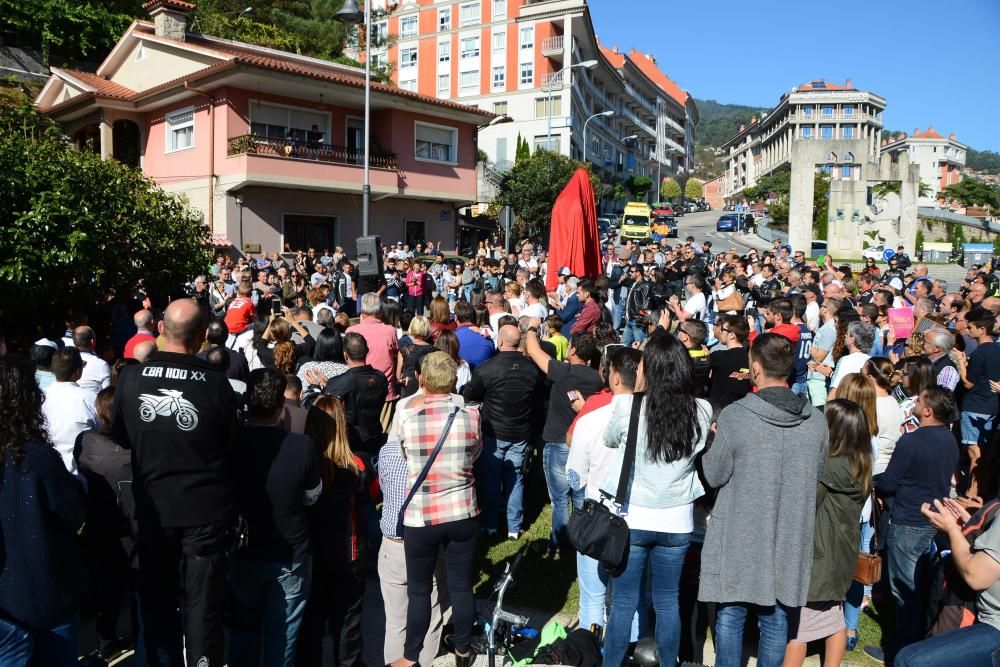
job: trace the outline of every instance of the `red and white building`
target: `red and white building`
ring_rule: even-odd
[[[181,0],[153,0],[145,5],[153,21],[134,21],[95,73],[57,68],[35,102],[81,146],[138,167],[165,190],[182,195],[203,213],[217,243],[267,252],[313,246],[320,250],[342,244],[350,248],[361,233],[364,71],[321,60],[189,32],[186,20],[195,6]],[[381,84],[372,84],[370,233],[389,241],[439,240],[452,249],[458,233],[458,210],[476,200],[476,132],[495,117],[491,111]]]
[[[881,142],[881,152],[896,155],[903,152],[909,153],[910,163],[920,165],[920,181],[930,187],[930,193],[919,198],[918,205],[923,206],[934,206],[939,203],[941,192],[950,185],[960,182],[962,177],[962,170],[966,162],[967,146],[957,141],[954,134],[944,137],[932,126],[925,131],[916,128],[911,136],[901,133]]]
[[[392,66],[392,75],[400,88],[445,100],[455,100],[514,120],[482,130],[478,145],[489,157],[491,168],[504,172],[514,161],[518,135],[533,148],[545,146],[575,159],[590,161],[605,182],[634,175],[665,178],[689,170],[694,160],[694,127],[699,117],[692,98],[663,73],[652,56],[634,50],[626,52],[599,44],[586,0],[403,0],[387,18],[374,24],[373,34],[391,40],[373,39],[373,44],[388,41],[389,45],[372,51],[373,64]],[[590,70],[578,66],[558,74],[566,67],[594,59],[598,65]],[[373,8],[385,9],[387,0],[373,0]],[[587,119],[604,111],[613,111],[613,116]]]

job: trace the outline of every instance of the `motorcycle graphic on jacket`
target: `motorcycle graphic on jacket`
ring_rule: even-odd
[[[190,431],[196,428],[198,424],[198,410],[191,402],[183,398],[183,392],[175,390],[159,389],[161,396],[150,394],[139,394],[139,417],[145,422],[152,422],[159,416],[174,416],[177,426],[183,431]]]

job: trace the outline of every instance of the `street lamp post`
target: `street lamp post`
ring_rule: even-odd
[[[363,12],[359,9],[356,0],[345,0],[342,7],[335,15],[335,19],[349,25],[364,25],[366,30],[365,37],[365,64],[364,113],[364,149],[362,203],[362,236],[368,236],[369,230],[370,172],[370,119],[371,63],[370,45],[371,39],[370,0],[365,0]]]
[[[578,67],[582,67],[586,69],[592,69],[598,65],[598,60],[588,60],[577,63],[568,65],[560,70],[554,75],[545,89],[547,93],[547,132],[546,149],[551,151],[551,133],[552,128],[551,124],[552,116],[552,92],[553,86],[557,80],[560,80],[562,76],[567,70]]]
[[[234,197],[234,202],[239,210],[239,230],[240,248],[240,252],[242,255],[244,246],[243,231],[243,216],[244,200],[242,194],[237,193]]]
[[[587,129],[590,121],[597,117],[608,117],[614,115],[614,110],[607,110],[596,113],[587,118],[584,124],[583,130],[584,150],[584,161],[586,161],[588,152],[588,140]]]

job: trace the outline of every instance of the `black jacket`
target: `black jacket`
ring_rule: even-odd
[[[381,422],[381,413],[388,394],[388,385],[385,374],[369,365],[350,368],[344,373],[331,379],[324,389],[324,393],[341,398],[344,403],[349,439],[352,450],[375,455],[384,442],[384,437]]]
[[[234,489],[229,462],[240,430],[237,418],[238,401],[226,377],[195,356],[168,352],[157,352],[144,364],[127,367],[122,373],[115,394],[112,439],[132,452],[136,511],[165,527],[191,527],[215,523],[231,517],[234,512]]]
[[[652,294],[651,283],[647,280],[642,280],[634,285],[627,294],[625,307],[627,320],[634,320],[640,315],[640,311],[649,311],[651,308],[651,298]]]
[[[462,394],[468,402],[482,402],[483,430],[485,435],[508,441],[516,442],[528,439],[531,430],[533,406],[541,403],[540,389],[542,385],[542,374],[535,364],[519,351],[501,352],[476,367],[469,382],[463,387]]]

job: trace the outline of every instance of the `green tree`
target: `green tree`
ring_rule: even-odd
[[[964,229],[964,226],[959,223],[947,223],[946,232],[947,238],[952,244],[952,251],[953,255],[958,256],[962,254],[964,245],[966,241]]]
[[[209,230],[200,216],[183,201],[163,191],[137,170],[71,147],[59,130],[27,104],[0,107],[0,172],[5,176],[0,198],[0,281],[9,293],[28,297],[5,300],[0,316],[12,337],[29,342],[40,332],[62,326],[65,314],[99,305],[113,289],[121,293],[143,278],[148,288],[160,294],[172,293],[185,279],[207,267],[212,254]]]
[[[547,229],[551,218],[551,211],[557,197],[576,170],[585,165],[553,151],[540,150],[533,155],[519,162],[505,175],[497,197],[497,202],[500,206],[508,205],[513,208],[521,224],[520,233],[538,233]],[[591,174],[591,180],[596,197],[601,190],[601,183]]]
[[[626,180],[624,185],[627,191],[637,200],[643,200],[653,185],[653,181],[649,177],[643,176],[637,176],[633,175]]]
[[[515,165],[520,164],[531,157],[530,147],[525,139],[522,138],[520,134],[518,134],[517,141],[517,145],[515,155]]]
[[[821,173],[817,173],[814,178],[813,221],[814,238],[824,240],[828,239],[828,226],[829,194],[830,188],[829,177]]]
[[[992,211],[1000,210],[1000,189],[985,182],[971,177],[966,177],[958,183],[950,185],[943,191],[942,195],[945,199],[957,202],[965,206],[989,206]]]
[[[702,198],[704,182],[694,177],[687,179],[684,190],[686,199],[691,200],[698,200]]]
[[[759,179],[755,185],[750,187],[744,188],[744,194],[749,202],[754,202],[766,198],[772,191],[780,198],[783,196],[788,196],[790,192],[790,170],[780,170],[766,175]]]
[[[104,57],[134,18],[142,14],[141,1],[112,0],[105,2],[94,0],[0,0],[0,41],[12,45],[39,49],[43,65],[70,63],[83,59],[98,60]]]
[[[921,252],[923,250],[924,240],[924,235],[923,230],[918,228],[916,235],[915,244],[915,248],[917,252]]]
[[[662,199],[672,201],[678,199],[681,195],[681,188],[678,182],[672,178],[666,178],[661,182],[660,194]]]

